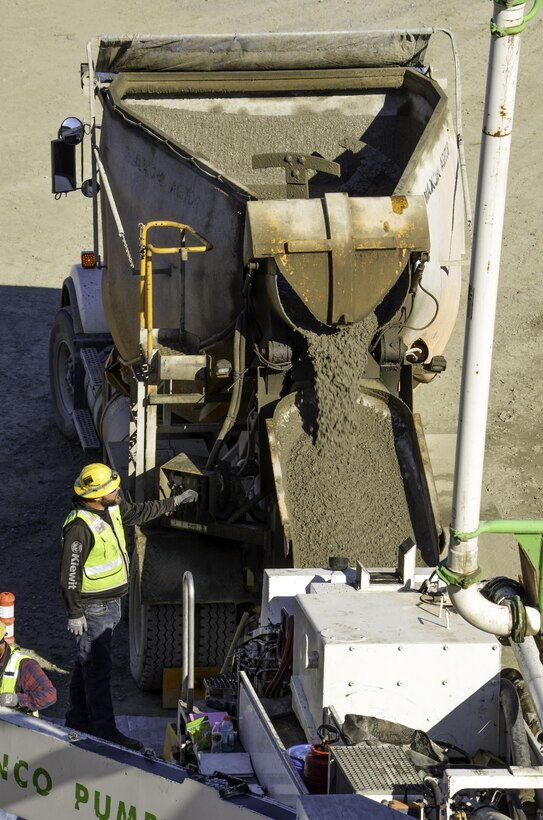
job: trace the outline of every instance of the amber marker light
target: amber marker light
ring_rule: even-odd
[[[86,251],[87,252],[82,252],[81,257],[81,263],[83,268],[88,269],[96,267],[96,258],[94,252]]]

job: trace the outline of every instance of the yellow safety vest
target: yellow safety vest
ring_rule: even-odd
[[[99,593],[120,587],[128,583],[128,570],[129,562],[123,525],[118,505],[109,508],[113,528],[103,518],[89,510],[81,509],[71,511],[64,524],[63,530],[76,518],[82,519],[92,531],[94,538],[94,544],[83,567],[83,575],[81,592],[85,594]]]
[[[23,660],[31,657],[16,649],[11,651],[11,654],[6,665],[2,678],[0,680],[0,694],[9,693],[15,693],[18,676],[21,663]],[[31,713],[36,716],[39,716],[38,710]]]

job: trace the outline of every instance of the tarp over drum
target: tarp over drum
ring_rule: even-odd
[[[144,71],[211,71],[312,69],[396,66],[412,66],[423,62],[432,29],[408,31],[332,32],[298,33],[259,33],[255,34],[166,36],[140,35],[107,36],[98,38],[99,50],[95,68],[97,73],[110,73]]]

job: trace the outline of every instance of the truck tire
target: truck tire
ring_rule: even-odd
[[[49,367],[50,389],[53,406],[53,413],[56,424],[64,437],[71,441],[75,441],[79,438],[73,421],[74,399],[75,369],[77,365],[75,354],[73,321],[70,308],[62,308],[56,315],[50,336],[49,355]]]
[[[164,668],[181,667],[182,649],[182,613],[180,605],[170,604],[149,604],[141,602],[141,585],[138,561],[133,559],[131,565],[129,600],[129,625],[130,665],[131,673],[139,688],[145,691],[159,690],[162,686],[162,674]]]
[[[130,666],[132,675],[139,688],[145,691],[161,690],[164,668],[182,668],[182,606],[177,604],[149,604],[141,601],[139,566],[137,560],[133,560],[130,574],[129,611]],[[231,603],[210,603],[197,605],[195,613],[195,666],[220,666],[224,660],[236,628],[236,605]]]
[[[204,666],[221,666],[226,656],[236,629],[236,605],[225,603],[211,603],[196,606],[195,618],[196,636],[195,655],[196,653],[195,665]]]

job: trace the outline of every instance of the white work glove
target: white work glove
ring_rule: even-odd
[[[16,693],[4,693],[0,695],[0,705],[5,707],[14,708],[18,705],[18,697]]]
[[[182,504],[193,503],[197,501],[198,497],[198,492],[189,488],[179,495],[174,496],[174,502],[176,507]]]
[[[68,624],[67,628],[70,632],[76,636],[81,636],[87,629],[87,623],[86,618],[84,615],[78,618],[68,619]]]

